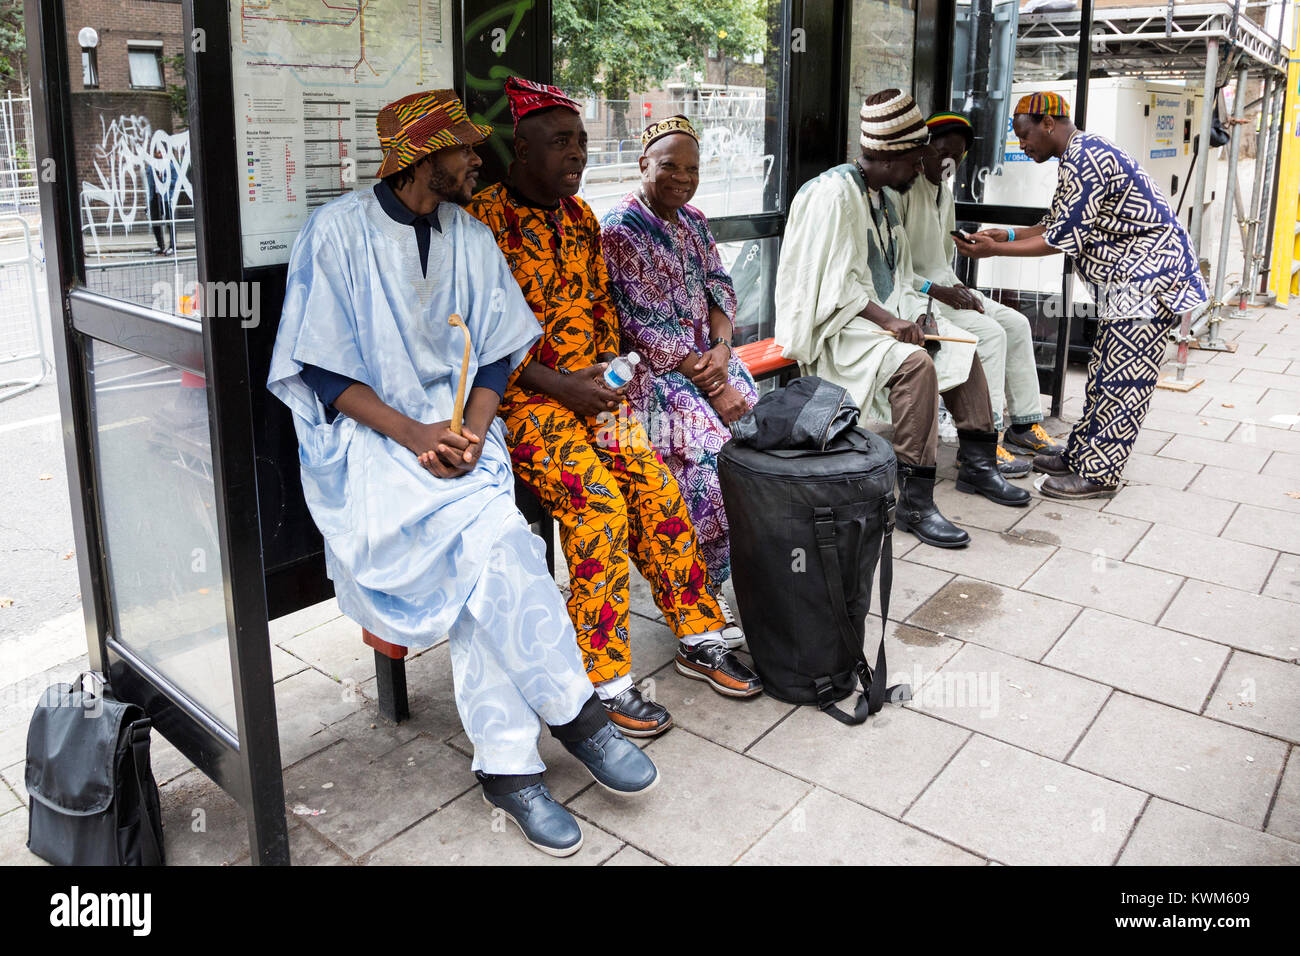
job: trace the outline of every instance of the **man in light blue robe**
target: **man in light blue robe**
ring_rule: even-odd
[[[413,94],[381,110],[378,126],[385,157],[376,186],[340,197],[314,212],[294,244],[268,386],[293,412],[305,500],[324,538],[327,568],[342,612],[386,642],[420,649],[448,634],[458,710],[475,752],[473,763],[489,803],[506,811],[533,845],[553,855],[568,856],[582,846],[581,828],[546,790],[537,746],[539,717],[605,788],[621,794],[646,792],[659,780],[654,764],[611,725],[586,676],[563,599],[546,570],[542,548],[514,504],[511,462],[496,409],[509,371],[518,366],[541,331],[490,231],[459,207],[471,197],[481,161],[472,147],[491,132],[470,122],[453,90]],[[447,323],[452,314],[462,315],[471,337],[463,435],[450,429],[464,351],[463,331]]]

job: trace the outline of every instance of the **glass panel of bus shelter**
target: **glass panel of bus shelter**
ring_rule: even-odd
[[[235,734],[236,723],[214,491],[207,405],[203,378],[156,360],[93,340],[90,368],[96,462],[113,618],[111,631],[115,639],[170,681],[193,702]]]
[[[955,6],[951,108],[970,117],[976,134],[971,151],[956,175],[954,186],[957,201],[1047,209],[1056,185],[1057,159],[1035,164],[1024,155],[1011,128],[1011,112],[1018,98],[1030,92],[1050,90],[1062,94],[1073,108],[1077,84],[1079,11],[1029,13],[1053,4],[1032,0],[1022,9],[1016,0],[961,0]],[[976,284],[983,292],[1028,316],[1032,325],[1038,366],[1054,364],[1062,305],[1062,280],[1066,257],[1056,255],[1034,259],[997,257],[979,262]],[[977,229],[1001,224],[984,222],[964,224]],[[1083,294],[1078,282],[1072,286],[1076,303]]]
[[[892,88],[912,92],[916,12],[914,0],[853,0],[851,11],[851,54],[847,112],[848,116],[845,161],[856,159],[860,154],[860,110],[866,97],[880,91]]]
[[[647,124],[679,113],[689,117],[701,135],[700,186],[691,203],[711,218],[751,214],[777,209],[779,164],[782,147],[779,100],[783,88],[781,42],[782,0],[734,0],[716,4],[674,0],[662,4],[654,25],[646,27],[642,7],[600,0],[554,0],[553,9],[555,82],[584,104],[590,154],[580,193],[599,218],[639,183],[640,134]]]
[[[719,257],[732,278],[737,293],[737,305],[733,329],[733,344],[739,346],[772,337],[774,330],[774,311],[773,296],[778,240],[773,237],[718,243]]]
[[[95,30],[103,18],[99,8],[82,0],[65,0],[68,83],[76,169],[58,171],[58,177],[73,177],[87,289],[173,315],[188,315],[196,272],[193,195],[184,79],[182,10],[181,3],[149,3],[148,23],[129,30]],[[83,50],[93,51],[96,70],[89,74],[83,67]]]

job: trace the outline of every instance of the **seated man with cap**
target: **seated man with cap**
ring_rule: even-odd
[[[388,643],[423,649],[448,634],[456,702],[486,801],[514,819],[530,843],[549,854],[567,857],[582,846],[581,826],[548,792],[537,747],[539,717],[605,788],[621,794],[644,793],[659,781],[654,763],[614,728],[586,678],[560,594],[546,569],[540,544],[515,506],[510,458],[496,410],[506,379],[541,333],[490,233],[460,207],[470,199],[481,162],[474,149],[491,131],[471,122],[453,90],[440,90],[406,96],[379,112],[378,133],[384,156],[376,186],[344,195],[315,210],[295,241],[267,386],[293,413],[305,499],[324,540],[327,568],[343,613]],[[471,339],[468,367],[462,367],[464,331],[449,324],[452,313],[462,317]],[[467,377],[474,383],[464,407],[464,429],[452,425]]]
[[[955,487],[1007,506],[1027,506],[1031,495],[1006,481],[996,464],[997,439],[986,380],[972,343],[941,341],[932,359],[918,321],[927,315],[928,300],[915,286],[909,244],[887,186],[904,193],[918,177],[929,132],[911,96],[889,89],[868,98],[861,110],[861,155],[856,162],[835,167],[802,186],[791,205],[776,281],[776,340],[785,355],[799,362],[803,370],[845,387],[866,414],[892,422],[900,490],[896,525],[935,547],[963,547],[970,535],[947,521],[934,502],[938,438],[938,397],[940,393],[958,428],[961,461]],[[934,316],[938,336],[967,338],[941,315]]]
[[[722,263],[703,212],[688,204],[699,185],[699,137],[688,118],[678,115],[650,125],[642,134],[641,187],[623,198],[602,220],[601,241],[619,317],[624,350],[636,350],[648,367],[647,373],[636,376],[628,388],[628,399],[686,497],[700,548],[708,566],[710,591],[730,615],[720,589],[730,575],[730,552],[727,520],[719,484],[717,455],[731,436],[729,427],[757,402],[757,388],[745,365],[732,353],[732,331],[737,302],[733,281]],[[723,632],[734,631],[732,647],[744,640],[742,630],[733,624]]]
[[[515,120],[514,157],[507,180],[477,193],[468,209],[492,231],[544,333],[509,382],[501,409],[516,471],[557,519],[569,571],[569,609],[587,672],[615,723],[628,735],[656,736],[672,725],[665,707],[643,696],[630,677],[630,554],[678,641],[675,669],[729,697],[749,697],[761,692],[761,681],[724,643],[722,610],[708,589],[708,574],[689,514],[675,480],[624,403],[625,388],[611,389],[602,374],[620,347],[619,322],[600,245],[599,226],[590,208],[576,196],[587,161],[586,134],[577,104],[556,88],[511,77],[505,85]]]
[[[922,176],[898,198],[898,207],[912,256],[914,279],[919,291],[942,303],[941,311],[953,324],[973,334],[978,342],[977,353],[987,379],[996,431],[1004,432],[1003,407],[1011,420],[998,447],[999,468],[1009,477],[1018,477],[1029,473],[1032,461],[1012,453],[1059,454],[1065,446],[1051,437],[1042,426],[1043,414],[1031,326],[1024,315],[965,286],[954,271],[955,198],[948,177],[954,175],[974,140],[970,120],[958,113],[938,113],[927,120],[931,150],[924,155]]]

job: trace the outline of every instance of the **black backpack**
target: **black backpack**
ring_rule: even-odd
[[[84,673],[74,685],[58,684],[48,687],[35,709],[28,731],[25,783],[30,797],[28,849],[55,865],[162,865],[164,861],[160,804],[149,756],[151,721],[140,707],[83,690]]]
[[[854,426],[858,411],[842,388],[808,377],[766,395],[742,422],[719,455],[719,476],[730,529],[733,582],[750,653],[767,694],[785,702],[815,705],[844,724],[859,724],[887,701],[910,700],[910,687],[888,687],[884,635],[892,578],[892,540],[896,462],[891,446],[882,438]],[[873,572],[879,565],[882,631],[874,669],[864,653],[864,624],[870,607]],[[860,684],[864,692],[850,715],[836,706]],[[784,443],[804,446],[778,449],[780,432],[789,429]]]

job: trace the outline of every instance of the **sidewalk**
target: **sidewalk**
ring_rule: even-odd
[[[1227,864],[1300,863],[1300,410],[1300,305],[1223,323],[1237,353],[1192,352],[1190,375],[1206,381],[1190,393],[1158,391],[1118,498],[1071,505],[1036,496],[1028,509],[1006,509],[953,490],[953,448],[941,451],[940,506],[974,538],[966,550],[942,551],[898,534],[888,650],[893,680],[911,681],[916,699],[852,728],[770,698],[732,701],[674,673],[674,642],[638,576],[633,575],[633,671],[673,713],[677,727],[647,745],[663,774],[662,786],[643,800],[619,801],[597,786],[543,733],[550,789],[583,820],[586,844],[572,860],[556,861],[526,846],[513,826],[494,819],[479,797],[452,697],[447,645],[442,643],[408,662],[412,718],[395,728],[376,714],[372,653],[332,601],[271,623],[292,854],[295,864],[651,864],[662,863]],[[243,811],[156,735],[153,766],[162,789],[169,863],[247,863]],[[40,685],[77,673],[77,660],[0,693],[0,864],[40,862],[25,850],[23,759],[26,722]],[[1079,415],[1084,375],[1072,369],[1064,417]]]

